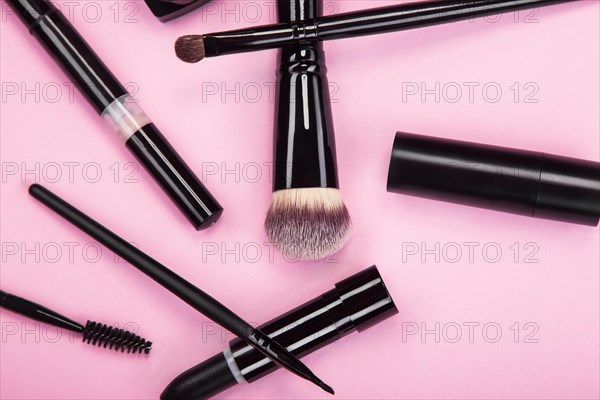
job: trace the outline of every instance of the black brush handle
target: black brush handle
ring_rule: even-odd
[[[281,48],[277,73],[277,86],[275,120],[274,151],[275,166],[274,171],[274,191],[292,188],[338,188],[335,141],[325,59],[321,42]],[[279,18],[281,22],[292,22],[312,19],[322,15],[322,0],[281,0],[278,4]]]
[[[1,291],[0,292],[0,307],[7,309],[24,316],[68,330],[81,333],[84,329],[83,325],[80,324],[60,314],[41,305],[23,298]]]
[[[94,51],[62,13],[49,0],[6,0],[27,27],[57,63],[76,84],[99,115],[113,102],[128,92]]]
[[[456,22],[487,16],[568,2],[573,0],[437,0],[407,3],[378,9],[367,10],[356,13],[341,14],[315,24],[316,36],[323,40],[339,39],[343,38],[398,31]]]
[[[40,185],[35,183],[28,188],[31,195],[55,212],[121,257],[198,311],[236,335],[277,364],[301,377],[315,382],[319,382],[318,378],[300,361],[283,347],[259,330],[254,328],[240,317],[215,299],[140,250],[79,210]]]
[[[282,47],[317,40],[323,41],[399,31],[461,21],[503,13],[576,1],[577,0],[437,0],[407,3],[364,10],[323,17],[313,17],[310,21],[294,22],[280,20],[279,24],[266,25],[253,28],[206,34],[204,36],[205,57],[209,57]]]
[[[40,185],[35,184],[30,186],[29,191],[32,196],[96,240],[108,248],[194,308],[232,332],[237,335],[245,338],[253,334],[253,327],[212,297],[175,273],[102,225]]]

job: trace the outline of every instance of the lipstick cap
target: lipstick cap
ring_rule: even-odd
[[[527,216],[592,226],[597,226],[600,218],[600,163],[531,151],[508,148],[448,139],[398,132],[395,138],[390,162],[387,186],[388,191]]]
[[[376,267],[372,266],[336,284],[335,288],[258,327],[299,358],[340,339],[355,330],[360,332],[398,313],[397,309]],[[189,398],[209,398],[240,382],[252,382],[272,372],[278,368],[274,363],[239,339],[234,339],[225,351],[184,372],[168,385],[161,395],[161,400],[171,400]]]
[[[186,14],[195,9],[210,1],[211,0],[145,0],[146,4],[154,15],[162,22],[166,22]]]

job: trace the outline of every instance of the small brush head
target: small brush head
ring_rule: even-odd
[[[346,241],[351,228],[351,218],[338,189],[332,188],[301,188],[297,189],[285,189],[274,192],[272,203],[266,217],[265,226],[267,237],[282,253],[285,257],[291,260],[317,260],[335,253],[342,248]]]
[[[202,60],[205,56],[204,39],[202,35],[186,35],[178,38],[175,43],[175,52],[178,58],[183,61],[189,63],[196,63]]]
[[[128,331],[108,326],[105,324],[97,323],[93,321],[88,321],[83,331],[83,341],[101,347],[112,349],[123,352],[132,353],[138,352],[148,354],[151,349],[152,343]]]

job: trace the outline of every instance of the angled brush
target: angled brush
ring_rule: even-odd
[[[203,291],[142,251],[130,243],[39,184],[34,184],[29,187],[29,194],[69,222],[105,246],[198,311],[239,337],[270,360],[300,377],[313,383],[332,395],[334,390],[316,376],[310,369],[289,351],[260,330],[255,328],[231,310]]]

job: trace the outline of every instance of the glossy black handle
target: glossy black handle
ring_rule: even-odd
[[[268,49],[307,43],[307,42],[339,39],[406,30],[462,21],[476,18],[576,1],[577,0],[434,0],[405,3],[344,13],[322,17],[318,16],[300,21],[289,21],[281,20],[279,24],[275,24],[222,32],[204,34],[205,56],[210,57]]]
[[[82,332],[84,327],[80,324],[60,314],[41,305],[23,298],[1,291],[0,292],[0,307],[10,310],[21,315],[26,316],[35,320],[53,325],[58,327],[63,328],[76,332]]]
[[[274,157],[275,161],[274,178],[274,191],[291,188],[338,187],[337,165],[333,124],[325,58],[321,42],[296,46],[285,47],[280,50],[279,63],[277,70],[277,91],[275,117]],[[309,19],[320,16],[322,12],[322,0],[294,0],[278,2],[280,22],[286,22]]]
[[[406,3],[399,5],[378,8],[333,16],[316,23],[316,30],[315,35],[323,39],[334,39],[360,35],[366,35],[411,29],[462,21],[487,16],[568,2],[573,0],[437,0]],[[311,37],[310,30],[305,33]]]
[[[121,96],[128,94],[126,90],[90,46],[61,12],[51,3],[45,0],[6,0],[32,33],[83,93],[85,97],[99,114],[109,105]]]
[[[146,125],[136,132],[126,141],[126,145],[160,185],[167,194],[197,230],[207,229],[216,223],[223,212],[223,208],[208,190],[153,123]]]
[[[212,297],[125,240],[39,184],[32,184],[29,189],[29,193],[35,198],[65,219],[80,229],[115,253],[188,304],[206,316],[242,338],[246,338],[253,333],[254,328],[243,320],[232,311]]]

